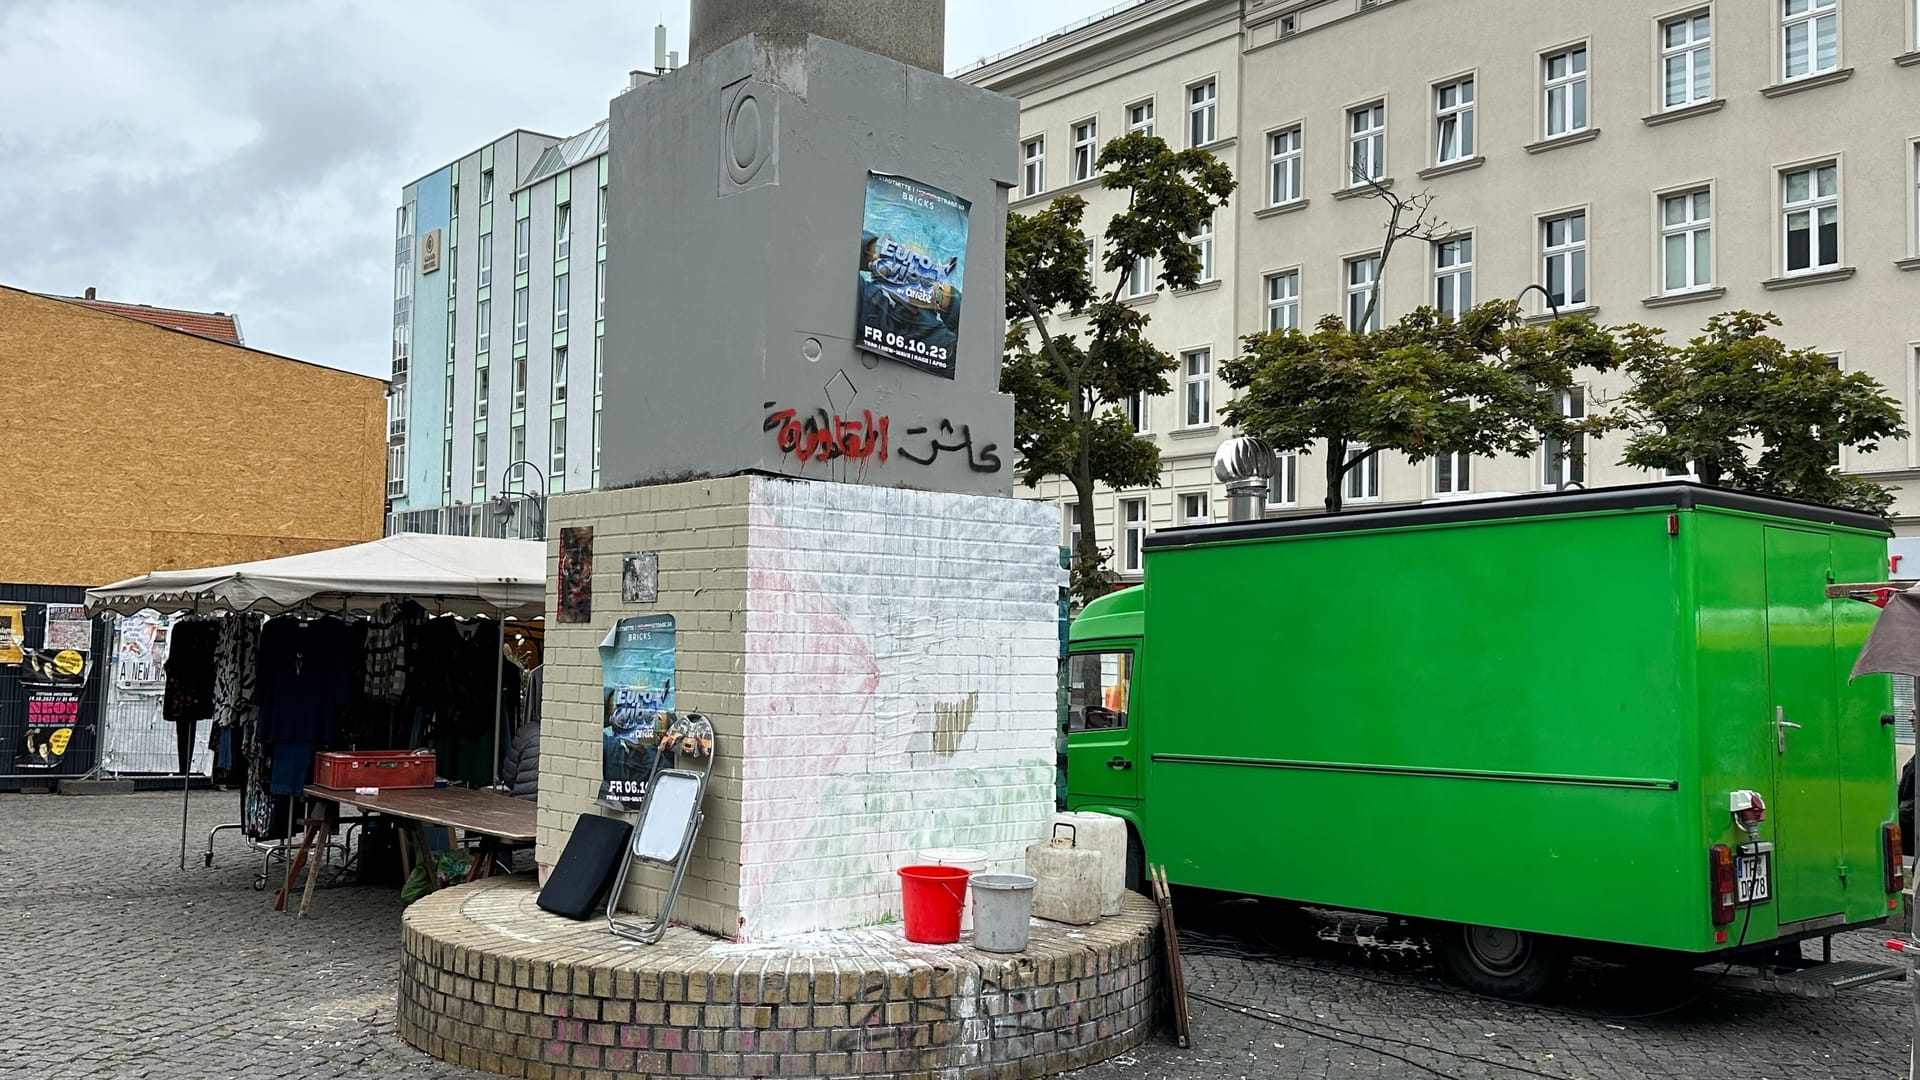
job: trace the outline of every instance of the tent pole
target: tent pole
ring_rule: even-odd
[[[501,726],[503,719],[501,700],[504,692],[504,672],[505,620],[504,613],[496,609],[496,620],[498,631],[498,646],[496,654],[496,685],[494,698],[492,774],[494,786],[499,786],[502,780],[501,767]]]
[[[182,793],[183,797],[182,806],[181,839],[179,869],[184,871],[186,867],[186,857],[188,838],[188,814],[190,802],[191,759],[183,777]],[[196,732],[197,736],[197,722],[195,722]]]

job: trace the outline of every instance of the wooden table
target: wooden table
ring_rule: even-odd
[[[458,830],[481,837],[473,880],[490,876],[495,858],[503,848],[530,845],[535,841],[536,804],[492,791],[450,787],[441,788],[387,789],[368,794],[307,784],[303,793],[308,804],[305,834],[297,857],[290,863],[286,881],[275,897],[274,909],[282,911],[303,866],[308,871],[299,913],[303,918],[309,910],[318,874],[318,860],[306,860],[321,832],[330,832],[330,814],[313,812],[314,802],[355,807],[367,813],[393,818],[403,823],[399,834],[403,872],[410,876],[414,859],[429,857],[424,827],[431,824]]]

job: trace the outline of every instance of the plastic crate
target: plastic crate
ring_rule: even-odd
[[[433,788],[437,774],[435,754],[425,751],[363,751],[359,752],[320,752],[315,755],[312,782],[319,786],[349,790],[360,787],[387,788]]]

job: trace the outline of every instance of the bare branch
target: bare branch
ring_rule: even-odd
[[[1378,306],[1381,286],[1394,247],[1400,239],[1419,239],[1431,242],[1451,235],[1451,228],[1446,222],[1428,218],[1436,197],[1427,189],[1406,199],[1395,195],[1386,184],[1350,166],[1354,178],[1370,189],[1369,197],[1388,204],[1389,214],[1378,264],[1366,307],[1358,324],[1361,329],[1370,325]],[[1410,212],[1413,216],[1403,224],[1403,218]]]

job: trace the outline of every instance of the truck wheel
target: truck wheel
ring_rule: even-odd
[[[1457,923],[1444,928],[1436,940],[1445,969],[1454,981],[1476,993],[1516,1000],[1530,1000],[1544,993],[1560,974],[1568,957],[1560,941],[1529,932]]]

